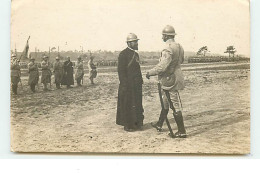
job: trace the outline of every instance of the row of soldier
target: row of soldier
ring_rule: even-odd
[[[61,62],[59,57],[56,57],[56,61],[53,66],[53,72],[52,67],[48,56],[43,56],[43,60],[41,63],[41,72],[42,70],[41,78],[41,82],[43,85],[43,90],[46,91],[51,90],[47,87],[49,83],[51,88],[51,77],[53,73],[55,80],[54,82],[57,89],[61,89],[61,85],[64,85],[68,88],[72,88],[71,85],[74,85],[74,78],[73,74],[74,68],[73,64],[70,60],[68,56],[65,62]],[[11,85],[13,93],[16,95],[19,82],[21,82],[21,74],[20,61],[15,54],[12,54],[11,61]],[[29,75],[28,84],[32,92],[35,92],[35,86],[38,85],[40,75],[38,66],[33,57],[31,57],[28,66],[28,71]],[[83,61],[81,57],[79,56],[75,65],[76,72],[75,73],[75,79],[78,87],[82,86],[83,82],[84,70]],[[89,73],[89,77],[91,84],[94,84],[94,79],[97,74],[96,67],[93,61],[94,57],[91,55],[88,65]]]

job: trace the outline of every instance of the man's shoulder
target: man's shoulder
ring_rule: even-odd
[[[126,48],[120,52],[119,57],[120,59],[120,57],[131,56],[133,55],[134,51],[129,49],[130,48]]]
[[[129,50],[130,49],[126,48],[122,50],[119,55],[127,54],[129,51]]]
[[[183,49],[180,43],[174,42],[170,42],[169,44],[169,48],[170,47],[175,50],[179,49]]]
[[[182,45],[176,42],[167,42],[163,50],[164,51],[168,51],[172,53],[180,50],[183,50],[183,47],[181,46]]]

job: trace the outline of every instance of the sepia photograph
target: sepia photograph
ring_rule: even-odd
[[[10,132],[11,142],[10,151],[15,152],[56,152],[116,154],[231,154],[244,155],[250,153],[250,0],[90,0],[11,0],[10,47]]]

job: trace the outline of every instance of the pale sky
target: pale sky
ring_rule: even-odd
[[[175,40],[183,46],[186,51],[196,51],[201,47],[207,45],[209,49],[212,53],[218,53],[222,54],[228,45],[234,45],[240,54],[250,55],[250,25],[249,0],[12,0],[11,33],[11,49],[14,49],[15,44],[18,51],[22,51],[25,45],[26,39],[31,35],[30,44],[30,51],[34,51],[35,46],[42,51],[48,51],[49,46],[54,47],[60,46],[60,50],[79,50],[81,45],[85,50],[123,50],[126,46],[125,40],[128,33],[133,32],[140,38],[139,47],[139,51],[160,51],[163,46],[161,33],[164,26],[171,25],[175,28],[177,34]]]

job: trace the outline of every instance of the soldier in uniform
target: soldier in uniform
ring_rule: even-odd
[[[118,92],[117,113],[116,120],[116,124],[124,126],[124,130],[130,132],[137,130],[142,129],[144,117],[143,112],[144,112],[142,104],[142,86],[143,82],[141,70],[139,62],[139,56],[136,50],[138,50],[138,39],[136,35],[131,32],[127,37],[127,43],[128,47],[122,51],[119,55],[118,60],[118,69],[119,83],[120,81]]]
[[[81,81],[83,82],[84,71],[82,58],[79,56],[78,59],[78,61],[77,61],[75,66],[76,68],[75,80],[77,81],[77,85],[79,86],[83,86],[81,85]]]
[[[160,59],[158,64],[152,69],[147,72],[146,76],[148,79],[152,76],[158,75],[158,80],[161,86],[162,90],[162,95],[163,105],[158,122],[151,125],[161,132],[163,123],[167,116],[170,107],[172,109],[174,118],[177,124],[178,130],[173,137],[186,138],[186,131],[184,125],[182,113],[182,108],[179,94],[178,90],[184,89],[184,77],[181,68],[181,64],[184,60],[184,51],[182,47],[179,43],[176,43],[174,39],[176,34],[174,28],[168,24],[162,31],[162,39],[166,44],[164,49],[162,50]]]
[[[55,80],[56,88],[59,89],[61,88],[61,83],[63,75],[63,69],[64,71],[63,67],[63,63],[61,61],[60,63],[60,58],[58,57],[56,57],[56,62],[54,64],[54,69],[53,73],[54,71]]]
[[[21,79],[20,80],[21,74],[19,61],[14,53],[13,55],[12,53],[11,60],[11,84],[12,90],[15,95],[17,95],[17,93],[18,83],[19,83]]]
[[[73,88],[69,85],[74,85],[73,72],[73,64],[70,60],[70,57],[68,56],[66,61],[64,63],[64,73],[62,81],[62,85],[66,85],[68,89],[69,88]]]
[[[48,63],[48,58],[49,57],[45,56],[44,55],[43,60],[41,64],[42,72],[41,83],[43,83],[44,89],[42,90],[46,91],[50,90],[47,88],[47,84],[50,83],[51,83],[51,75],[52,75],[51,71],[51,67],[49,61]]]
[[[32,92],[35,92],[35,87],[38,83],[39,79],[39,75],[38,66],[35,62],[35,58],[31,57],[30,60],[31,61],[28,65],[28,69],[29,75],[28,85],[29,85]]]
[[[91,84],[94,84],[94,78],[96,78],[97,74],[96,67],[94,63],[93,62],[94,57],[92,56],[90,56],[90,59],[88,63],[89,73],[89,78],[91,82]]]

